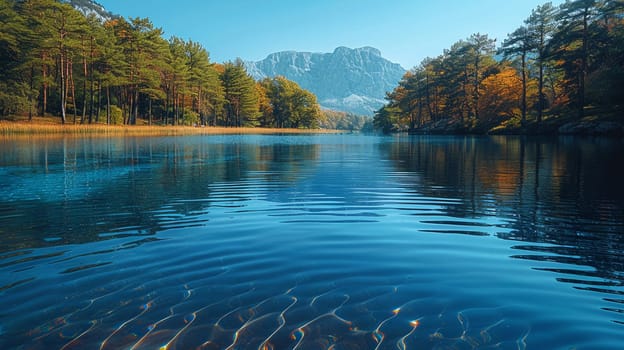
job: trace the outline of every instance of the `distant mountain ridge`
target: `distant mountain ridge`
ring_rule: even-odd
[[[381,53],[378,49],[371,47],[365,47],[353,49],[345,47],[338,47],[331,53],[318,53],[287,51],[270,54],[266,59],[256,62],[246,62],[246,67],[250,75],[259,80],[268,77],[283,76],[298,83],[301,87],[316,94],[320,103],[324,108],[364,115],[373,115],[375,111],[385,104],[385,93],[393,90],[406,71],[403,67],[382,57]]]

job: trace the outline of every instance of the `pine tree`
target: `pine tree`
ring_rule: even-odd
[[[80,51],[80,39],[88,29],[87,28],[86,20],[83,15],[68,4],[60,3],[53,3],[46,9],[45,14],[49,20],[50,28],[52,32],[52,47],[54,47],[52,54],[57,64],[59,94],[60,98],[60,106],[61,120],[63,124],[67,122],[67,110],[70,100],[74,113],[74,123],[77,112],[76,107],[75,85],[74,72],[74,65],[76,57],[75,52]]]
[[[598,3],[597,8],[597,18],[590,26],[590,36],[592,45],[590,45],[591,57],[587,81],[587,103],[599,106],[604,110],[615,110],[621,114],[624,98],[624,0],[606,0]]]
[[[16,112],[21,110],[25,107],[29,109],[30,117],[32,119],[32,110],[34,103],[34,82],[33,72],[26,68],[32,67],[26,63],[30,61],[29,53],[30,47],[29,40],[34,37],[31,30],[28,27],[27,21],[19,14],[13,6],[13,3],[6,0],[0,0],[0,116]],[[25,81],[23,77],[28,77]]]
[[[521,123],[523,127],[526,125],[527,117],[527,97],[528,63],[527,61],[530,53],[533,51],[534,45],[529,29],[525,26],[521,26],[512,33],[508,37],[503,43],[500,51],[507,58],[516,56],[520,58],[522,86],[521,109]]]
[[[538,69],[538,92],[537,115],[537,119],[538,125],[542,120],[543,116],[543,112],[546,106],[546,97],[544,92],[545,84],[545,70],[547,62],[547,47],[549,41],[555,30],[554,20],[555,9],[550,2],[533,9],[531,16],[525,21],[531,38],[532,48],[536,56],[535,58]]]
[[[169,81],[169,99],[172,104],[173,124],[179,124],[182,116],[184,115],[184,98],[189,94],[189,90],[188,90],[191,73],[189,66],[189,59],[187,55],[184,41],[181,39],[176,37],[172,37],[169,42],[169,48],[170,54],[168,63],[170,68]]]
[[[245,126],[255,126],[259,117],[258,102],[258,97],[256,93],[255,82],[246,72],[243,62],[239,59],[234,62],[229,62],[225,64],[224,72],[221,76],[224,89],[226,117],[225,125],[238,127]]]
[[[225,102],[226,104],[224,87],[221,80],[220,74],[218,70],[219,65],[214,64],[210,64],[206,73],[205,95],[205,99],[207,110],[207,118],[212,126],[217,126],[223,117]]]
[[[467,53],[469,50],[468,42],[461,40],[452,45],[450,49],[445,51],[441,67],[446,73],[442,75],[444,92],[448,97],[447,108],[445,114],[458,117],[463,124],[471,112],[469,97],[471,89],[469,69],[470,62]]]
[[[471,36],[468,40],[468,48],[467,52],[472,59],[472,85],[473,83],[472,100],[473,116],[475,120],[479,120],[479,104],[480,94],[479,87],[485,76],[486,69],[493,64],[492,55],[494,51],[495,39],[489,39],[487,35],[476,33]]]
[[[555,34],[551,42],[551,57],[561,61],[561,66],[565,71],[568,76],[574,83],[571,87],[575,96],[573,100],[577,110],[578,118],[584,117],[584,110],[586,103],[586,82],[589,69],[591,39],[590,30],[590,26],[597,16],[597,4],[596,0],[576,0],[572,1],[568,0],[559,8],[558,19],[559,29]]]
[[[106,104],[105,108],[106,112],[106,124],[110,124],[114,123],[112,116],[112,107],[114,96],[113,89],[129,84],[129,66],[123,51],[123,47],[121,41],[126,30],[126,21],[122,19],[114,19],[104,23],[104,30],[101,36],[98,36],[102,52],[95,63],[98,79],[98,84],[103,91],[105,98]]]

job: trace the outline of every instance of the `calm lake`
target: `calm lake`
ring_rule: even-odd
[[[159,138],[20,138],[0,140],[0,349],[441,349],[624,349],[624,140],[604,139],[492,137],[389,137],[342,135],[277,136],[232,135]]]

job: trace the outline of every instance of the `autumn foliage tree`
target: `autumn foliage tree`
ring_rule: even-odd
[[[569,0],[557,8],[550,3],[537,7],[519,28],[511,33],[497,51],[494,46],[494,41],[485,35],[475,34],[454,44],[440,56],[426,59],[406,74],[395,89],[387,95],[388,103],[375,115],[375,125],[383,131],[401,131],[486,132],[508,128],[528,132],[544,132],[566,120],[579,120],[590,111],[600,118],[612,119],[622,115],[624,95],[624,2],[616,0]]]

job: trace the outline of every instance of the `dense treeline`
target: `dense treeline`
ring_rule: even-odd
[[[377,112],[374,120],[376,128],[387,132],[403,130],[441,132],[495,132],[507,129],[522,132],[548,132],[552,129],[572,120],[579,121],[588,116],[597,117],[602,120],[616,120],[621,124],[624,95],[624,2],[620,0],[569,0],[557,8],[549,2],[536,8],[518,29],[511,33],[497,50],[493,39],[481,34],[475,34],[454,44],[437,58],[428,58],[404,76],[397,88],[387,96],[388,104]]]
[[[372,117],[358,115],[350,113],[331,110],[324,110],[322,113],[322,117],[320,123],[321,128],[325,129],[354,131],[373,132],[374,128],[372,124]]]
[[[149,123],[227,126],[252,126],[310,128],[318,127],[320,112],[316,97],[292,82],[280,77],[256,82],[248,75],[241,60],[219,64],[210,62],[208,52],[200,44],[175,37],[164,39],[162,30],[154,27],[150,20],[141,18],[126,19],[119,17],[103,21],[94,15],[86,16],[68,4],[52,0],[0,0],[0,116],[26,114],[30,118],[47,115],[59,116],[62,122],[84,123],[135,124],[139,118]]]

